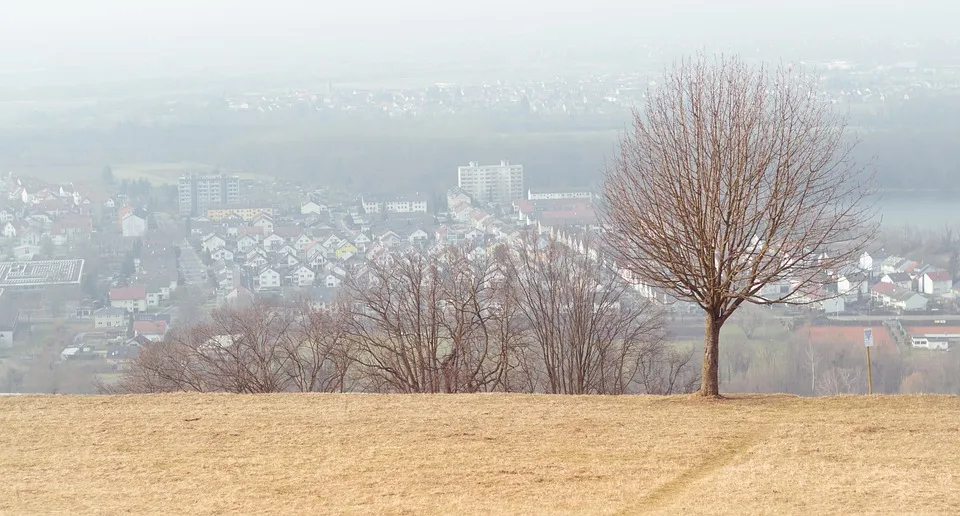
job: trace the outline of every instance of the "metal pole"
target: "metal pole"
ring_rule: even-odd
[[[868,394],[872,394],[873,390],[872,385],[872,371],[870,353],[870,347],[866,347],[867,368],[868,378]]]

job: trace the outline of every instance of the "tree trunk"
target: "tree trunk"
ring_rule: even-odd
[[[718,368],[719,346],[719,338],[721,323],[715,317],[708,313],[706,316],[704,348],[701,382],[701,387],[699,393],[702,396],[713,397],[719,396],[719,383]]]

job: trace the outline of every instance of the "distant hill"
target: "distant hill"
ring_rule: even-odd
[[[195,395],[118,396],[114,397],[28,396],[0,397],[0,513],[147,513],[435,514],[694,513],[952,513],[960,504],[960,398],[931,396],[804,399],[784,396],[745,396],[716,402],[680,397],[590,397],[498,395],[430,396],[306,395]]]

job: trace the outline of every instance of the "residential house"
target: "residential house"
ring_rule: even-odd
[[[293,244],[297,251],[304,251],[308,245],[310,245],[313,241],[311,237],[305,233],[301,233],[296,239]]]
[[[22,231],[23,226],[15,224],[13,221],[7,221],[3,226],[2,235],[7,238],[16,238],[18,234]]]
[[[950,273],[944,270],[932,270],[924,273],[919,279],[919,291],[925,294],[940,296],[946,296],[951,294],[953,281]]]
[[[224,247],[216,249],[210,253],[212,260],[217,261],[233,261],[235,256],[233,252],[228,249]]]
[[[5,208],[0,210],[0,225],[4,225],[5,223],[15,221],[17,218],[16,211],[12,208]]]
[[[315,252],[307,257],[306,265],[310,266],[312,268],[316,269],[324,265],[329,261],[323,252]],[[322,251],[323,248],[318,246],[318,249]]]
[[[304,234],[303,228],[296,226],[277,226],[274,230],[274,234],[278,235],[284,239],[288,243],[294,244],[298,238]]]
[[[275,251],[277,250],[286,244],[285,239],[276,233],[272,233],[263,240],[263,245],[266,250],[271,251],[271,250]]]
[[[257,276],[258,280],[258,290],[280,288],[281,286],[281,275],[275,268],[267,267],[259,272]]]
[[[343,276],[336,274],[331,272],[324,276],[323,281],[323,286],[330,288],[337,288],[342,284],[343,280]]]
[[[913,289],[913,279],[907,272],[891,272],[883,275],[880,279],[881,282],[892,284],[904,289],[911,290]]]
[[[358,233],[352,240],[357,249],[364,252],[371,243],[371,239],[363,233]]]
[[[263,235],[271,235],[274,231],[274,223],[272,218],[265,215],[261,215],[254,219],[251,225],[252,227],[256,227],[261,229]]]
[[[379,243],[387,248],[393,248],[399,245],[403,240],[398,234],[390,230],[388,230],[382,234],[378,238]]]
[[[302,287],[313,285],[316,275],[314,271],[305,266],[302,265],[292,271],[292,277],[295,284]]]
[[[224,298],[225,302],[234,306],[246,306],[253,303],[255,300],[255,295],[247,289],[241,286],[238,286],[229,292]]]
[[[300,212],[304,215],[313,214],[319,215],[327,213],[330,209],[326,205],[311,201],[301,204]]]
[[[871,291],[871,296],[881,304],[881,305],[903,311],[920,311],[927,309],[927,298],[920,294],[907,289],[902,288],[893,283],[881,281],[874,285]]]
[[[452,210],[454,206],[461,205],[470,205],[472,201],[471,197],[462,188],[456,187],[447,191],[447,204],[448,210]]]
[[[122,309],[132,313],[137,313],[146,311],[147,307],[147,290],[145,286],[134,286],[122,288],[114,288],[109,291],[109,298],[112,307]]]
[[[210,253],[217,249],[222,248],[226,246],[226,241],[221,237],[215,234],[210,234],[203,239],[202,244],[202,249]]]
[[[276,262],[278,266],[287,267],[292,267],[300,264],[300,260],[292,253],[287,252],[279,254]]]
[[[148,288],[147,290],[146,303],[148,308],[158,308],[161,304],[163,297],[159,289],[152,289]]]
[[[133,211],[130,211],[121,216],[120,222],[122,235],[125,237],[134,237],[141,238],[146,234],[147,228],[147,224],[146,217],[139,214]]]
[[[42,232],[32,227],[24,227],[19,233],[19,243],[23,246],[39,246],[42,240]]]
[[[411,244],[417,245],[421,246],[429,240],[429,234],[423,230],[418,228],[411,232],[407,239]]]
[[[237,252],[244,253],[253,248],[259,245],[258,239],[251,235],[245,235],[237,239]]]
[[[341,260],[345,260],[356,254],[358,250],[356,246],[350,242],[344,241],[340,245],[336,247],[336,255],[337,259]]]
[[[132,328],[135,335],[143,337],[153,342],[157,342],[162,341],[167,332],[167,323],[163,320],[137,320],[133,322]]]
[[[94,313],[94,327],[98,329],[125,329],[128,325],[128,316],[126,310],[112,306],[100,309]]]
[[[291,254],[289,255],[299,256],[300,254],[299,250],[289,244],[285,244],[285,245],[278,249],[277,252],[278,255]]]

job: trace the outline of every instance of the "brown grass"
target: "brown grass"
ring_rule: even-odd
[[[960,398],[924,396],[801,399],[786,396],[744,397],[723,400],[641,397],[282,395],[256,396],[206,395],[164,395],[128,397],[0,397],[0,511],[8,513],[108,513],[459,514],[490,513],[499,514],[772,513],[953,512],[960,504]]]

